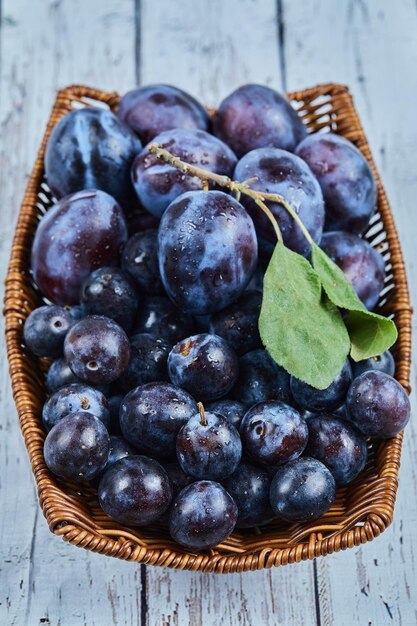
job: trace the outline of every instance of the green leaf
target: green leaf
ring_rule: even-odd
[[[345,276],[343,272],[326,254],[323,250],[313,243],[312,248],[312,261],[314,268],[319,276],[325,291],[330,300],[337,306],[350,311],[345,320],[351,343],[351,356],[353,360],[357,361],[379,355],[393,345],[397,338],[397,330],[393,321],[375,313],[368,311]]]
[[[319,277],[306,259],[285,247],[282,243],[278,243],[275,249],[265,274],[263,299],[259,322],[260,335],[267,350],[275,361],[296,377],[318,389],[323,389],[329,386],[342,369],[350,347],[349,337],[339,311],[323,293]]]

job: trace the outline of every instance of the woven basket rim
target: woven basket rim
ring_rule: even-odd
[[[359,504],[351,508],[339,529],[330,516],[308,525],[299,525],[291,543],[282,539],[273,531],[245,543],[245,550],[233,539],[215,549],[195,554],[183,550],[174,542],[151,537],[141,538],[134,529],[102,523],[99,527],[91,517],[87,506],[82,507],[74,491],[65,491],[45,466],[42,449],[45,436],[34,403],[40,388],[40,380],[21,344],[23,321],[36,304],[34,298],[25,289],[30,287],[27,248],[37,223],[36,206],[43,176],[43,157],[47,140],[58,119],[71,108],[73,101],[85,103],[102,102],[114,110],[120,98],[116,92],[110,93],[82,85],[71,85],[58,92],[26,191],[17,222],[6,280],[4,311],[6,326],[6,341],[12,387],[20,424],[37,486],[39,501],[51,531],[73,544],[94,551],[127,560],[174,568],[224,573],[254,570],[306,560],[362,544],[378,536],[392,521],[398,482],[398,475],[403,434],[380,444],[379,455],[383,460],[373,483],[373,505],[364,512]],[[289,99],[300,104],[300,112],[307,111],[305,120],[323,107],[320,97],[331,98],[332,103],[338,103],[346,115],[347,132],[343,136],[355,135],[357,144],[370,163],[378,184],[378,206],[390,251],[392,271],[395,282],[395,302],[390,303],[390,312],[394,313],[399,331],[397,367],[396,377],[410,392],[411,332],[411,309],[405,269],[398,237],[386,195],[374,163],[348,88],[340,84],[328,83],[287,94]],[[329,121],[323,121],[323,128],[329,125]]]

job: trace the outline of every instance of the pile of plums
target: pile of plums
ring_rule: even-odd
[[[411,413],[407,394],[394,377],[394,360],[389,352],[360,363],[347,363],[329,388],[320,391],[290,376],[263,348],[258,331],[264,272],[274,245],[274,231],[263,213],[248,197],[239,201],[213,186],[207,191],[199,178],[187,176],[150,153],[145,145],[154,141],[185,161],[241,181],[254,178],[252,188],[283,195],[296,211],[313,238],[342,269],[368,309],[375,307],[384,284],[384,258],[362,238],[376,205],[376,186],[370,167],[356,146],[331,132],[308,135],[300,117],[283,96],[265,86],[245,85],[223,100],[212,120],[197,101],[179,89],[161,84],[132,90],[121,99],[117,115],[108,110],[90,107],[75,110],[60,119],[49,139],[44,160],[47,183],[58,200],[40,220],[33,242],[31,261],[32,278],[47,303],[31,312],[24,326],[24,342],[33,355],[52,360],[46,376],[47,399],[41,412],[46,435],[44,451],[46,466],[61,479],[93,482],[103,511],[122,525],[142,526],[156,522],[167,524],[172,538],[190,550],[208,549],[224,541],[234,529],[259,527],[276,518],[286,522],[314,520],[325,513],[334,501],[337,487],[353,481],[367,464],[367,437],[384,440],[403,430]],[[298,227],[279,204],[269,203],[289,248],[306,256],[310,248]]]

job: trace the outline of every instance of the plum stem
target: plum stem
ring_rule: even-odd
[[[285,208],[297,224],[308,242],[313,245],[313,239],[297,213],[291,205],[279,194],[272,194],[251,189],[249,185],[257,178],[252,178],[242,182],[234,181],[227,176],[214,173],[183,161],[156,143],[153,143],[148,146],[148,150],[159,159],[171,165],[183,173],[197,177],[206,185],[209,180],[215,183],[221,187],[229,189],[236,194],[238,201],[242,194],[251,198],[267,216],[271,223],[275,231],[278,241],[283,242],[282,234],[277,221],[271,210],[265,203],[266,200],[279,204]]]
[[[204,408],[203,404],[200,402],[198,402],[198,407],[200,415],[200,424],[203,426],[207,426],[208,424]]]

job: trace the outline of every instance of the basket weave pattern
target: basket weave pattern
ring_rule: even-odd
[[[25,194],[16,228],[6,282],[5,308],[7,349],[13,392],[20,423],[36,481],[40,504],[51,531],[69,542],[84,548],[122,559],[166,567],[224,573],[261,569],[314,558],[364,543],[378,536],[392,521],[395,502],[402,441],[402,433],[390,440],[371,445],[367,469],[351,485],[338,489],[336,501],[328,512],[318,520],[307,524],[293,524],[271,523],[258,533],[251,531],[234,532],[225,542],[214,549],[196,554],[182,548],[172,541],[165,527],[156,524],[151,528],[126,528],[107,517],[100,509],[95,489],[59,480],[50,473],[45,464],[43,454],[44,433],[40,419],[45,396],[43,373],[48,363],[31,355],[23,345],[22,331],[25,319],[32,310],[41,304],[40,294],[34,287],[29,274],[30,249],[38,221],[54,201],[44,178],[43,159],[46,143],[53,128],[60,118],[75,107],[90,105],[117,108],[119,95],[81,86],[72,86],[59,91]],[[291,100],[311,132],[332,130],[354,142],[370,162],[378,184],[378,207],[366,238],[382,252],[386,261],[387,277],[378,310],[394,317],[399,331],[399,338],[394,350],[396,362],[396,377],[409,392],[411,349],[411,311],[406,276],[399,242],[389,205],[347,87],[328,84],[289,94]]]

